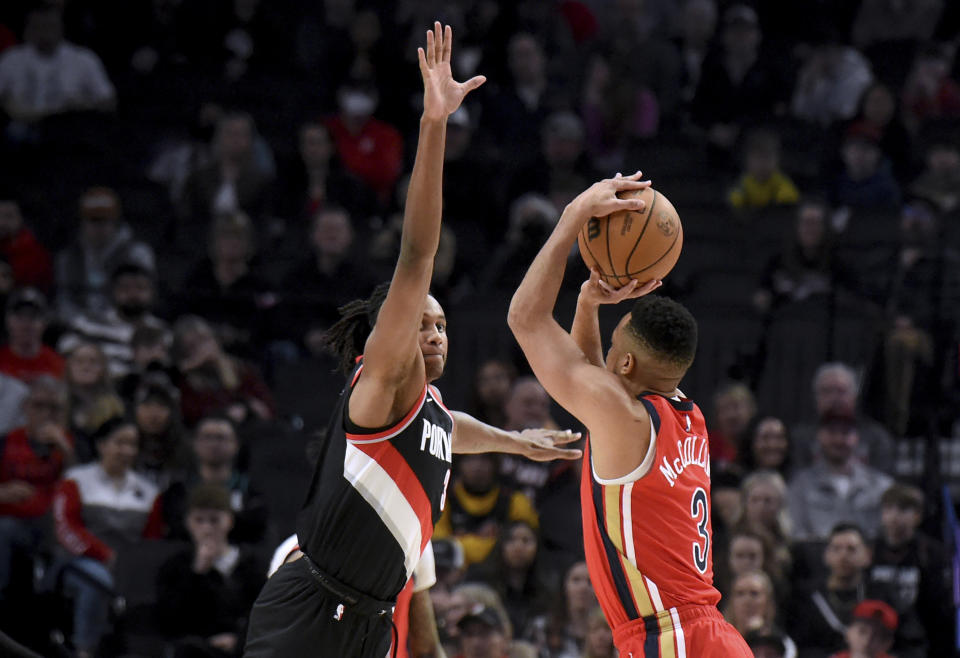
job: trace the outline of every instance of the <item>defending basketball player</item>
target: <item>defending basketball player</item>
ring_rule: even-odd
[[[678,386],[693,360],[697,341],[697,323],[684,307],[664,297],[646,296],[660,285],[660,281],[632,282],[617,290],[603,283],[595,270],[582,288],[572,329],[568,334],[553,318],[553,310],[562,281],[567,257],[584,222],[623,209],[642,211],[645,203],[639,198],[618,199],[616,193],[649,187],[637,174],[597,182],[568,205],[554,230],[532,264],[511,302],[508,321],[535,374],[553,398],[589,429],[581,489],[585,551],[592,582],[621,656],[636,658],[745,657],[753,655],[739,634],[723,620],[716,607],[721,595],[712,585],[709,454],[704,419],[698,407],[683,395]],[[604,361],[597,313],[598,305],[639,298],[613,331],[610,348]]]
[[[428,292],[440,235],[444,143],[447,117],[457,109],[465,96],[484,82],[482,75],[460,84],[453,79],[450,69],[452,30],[437,23],[417,55],[424,84],[424,105],[417,151],[404,214],[399,258],[389,287],[380,287],[370,299],[353,302],[341,309],[342,319],[328,332],[328,341],[347,367],[347,381],[330,421],[307,498],[297,521],[298,548],[266,583],[252,610],[244,656],[284,658],[306,656],[384,658],[394,635],[392,615],[397,596],[414,571],[444,506],[453,452],[504,451],[543,460],[580,457],[580,451],[555,447],[578,438],[574,433],[533,430],[520,434],[501,431],[464,414],[447,410],[432,382],[442,374],[447,356],[446,321],[442,307]]]

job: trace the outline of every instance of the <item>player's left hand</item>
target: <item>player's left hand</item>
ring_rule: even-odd
[[[615,304],[628,299],[639,298],[652,292],[662,285],[662,280],[651,280],[642,284],[634,278],[628,284],[615,289],[600,278],[599,270],[593,268],[589,279],[582,284],[579,298],[579,302],[592,306],[597,306],[601,304]]]
[[[563,459],[572,460],[582,458],[582,451],[578,449],[569,449],[556,447],[580,440],[581,433],[567,430],[528,429],[517,433],[518,453],[534,461],[550,461],[556,459]]]

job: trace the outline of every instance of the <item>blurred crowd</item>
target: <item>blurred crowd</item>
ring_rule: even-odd
[[[490,81],[448,120],[443,225],[432,286],[451,320],[453,376],[440,382],[455,405],[507,430],[571,425],[527,369],[505,328],[505,303],[567,203],[594,180],[641,168],[671,197],[685,223],[685,252],[664,291],[687,303],[701,322],[701,350],[688,388],[708,416],[713,473],[714,570],[723,612],[760,656],[953,656],[954,617],[937,456],[955,427],[960,399],[960,5],[939,0],[731,1],[719,0],[398,0],[264,0],[5,0],[0,7],[0,345],[0,630],[48,655],[237,656],[242,648],[247,611],[266,577],[267,557],[289,532],[309,469],[308,445],[340,387],[322,340],[340,305],[367,294],[393,271],[421,101],[415,46],[435,18],[454,26],[457,79],[483,73]],[[610,629],[599,612],[582,556],[578,463],[538,464],[505,455],[459,455],[435,543],[438,583],[430,590],[448,656],[614,657]],[[574,299],[586,272],[572,253],[564,295]],[[913,472],[902,467],[906,453],[927,461]],[[705,347],[719,321],[737,324]]]

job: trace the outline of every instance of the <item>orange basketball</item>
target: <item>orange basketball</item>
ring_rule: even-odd
[[[654,279],[663,279],[675,265],[681,252],[683,241],[683,231],[680,219],[673,205],[664,195],[651,187],[643,190],[624,191],[618,194],[619,198],[641,197],[645,202],[644,212],[621,210],[605,217],[594,217],[584,224],[578,236],[578,242],[581,255],[588,268],[596,268],[604,281],[616,289],[625,285],[632,279],[638,279],[641,283]]]

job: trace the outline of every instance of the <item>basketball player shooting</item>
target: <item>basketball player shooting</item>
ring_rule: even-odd
[[[333,413],[306,500],[297,520],[298,547],[265,585],[252,609],[244,656],[284,658],[306,656],[385,658],[393,637],[392,613],[397,596],[414,571],[444,506],[453,452],[509,452],[540,460],[581,457],[580,451],[557,447],[578,438],[575,433],[529,430],[523,433],[506,432],[484,424],[466,414],[448,411],[432,382],[442,375],[447,356],[446,320],[442,307],[428,292],[440,235],[444,143],[447,117],[459,107],[465,96],[484,82],[482,75],[460,84],[451,75],[452,29],[435,24],[417,54],[424,85],[424,106],[417,149],[403,220],[400,255],[390,284],[377,289],[370,299],[354,301],[341,309],[342,318],[327,332],[328,345],[339,354],[347,374],[346,384]]]
[[[588,428],[581,488],[585,552],[591,580],[621,656],[636,658],[732,658],[753,656],[745,642],[715,608],[721,594],[712,586],[709,453],[704,419],[700,409],[677,388],[693,360],[697,341],[697,322],[683,306],[664,297],[647,295],[660,286],[660,281],[632,282],[616,290],[601,281],[597,271],[583,284],[571,332],[567,333],[552,317],[567,259],[580,229],[589,219],[625,209],[643,212],[644,202],[636,198],[619,199],[615,193],[648,188],[640,173],[596,182],[567,206],[554,230],[535,259],[511,301],[508,321],[534,372],[551,396]],[[610,348],[604,360],[597,313],[599,305],[638,298],[613,331]]]

